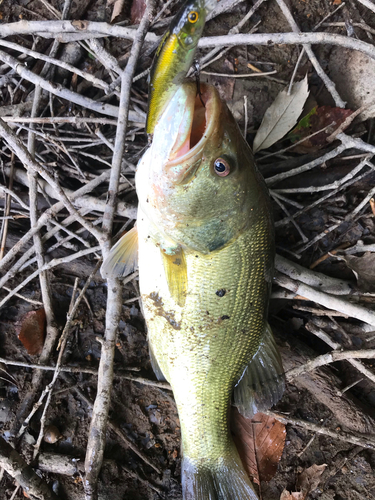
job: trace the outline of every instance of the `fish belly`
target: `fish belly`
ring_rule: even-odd
[[[227,247],[208,255],[186,251],[185,256],[187,264],[187,293],[185,305],[181,308],[170,295],[160,249],[150,237],[149,223],[141,211],[138,220],[140,289],[151,351],[165,377],[172,386],[181,424],[183,457],[188,457],[191,464],[198,467],[202,464],[217,463],[234,453],[229,428],[229,412],[232,390],[252,357],[257,351],[265,325],[273,259],[271,248],[272,244],[267,220],[260,219],[258,224]]]

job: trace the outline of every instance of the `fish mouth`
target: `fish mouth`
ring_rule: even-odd
[[[186,99],[183,114],[182,112],[178,132],[169,153],[168,160],[165,166],[170,177],[172,171],[176,176],[175,181],[182,182],[190,172],[192,168],[196,169],[199,166],[206,143],[211,139],[218,125],[218,121],[220,112],[219,100],[215,89],[211,85],[201,84],[199,94],[197,94],[196,85],[192,83],[185,83],[185,95]]]

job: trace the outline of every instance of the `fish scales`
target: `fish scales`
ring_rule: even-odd
[[[211,255],[187,252],[186,257],[188,272],[188,290],[185,307],[178,307],[169,292],[159,248],[154,245],[148,235],[147,220],[138,219],[139,243],[140,284],[144,312],[148,327],[149,342],[164,374],[172,386],[178,408],[182,434],[183,451],[192,459],[198,460],[209,457],[214,461],[232,449],[229,436],[228,413],[233,386],[240,378],[249,361],[258,349],[266,318],[272,254],[266,251],[272,249],[272,230],[268,216],[259,218],[257,225],[242,235],[231,245]],[[166,317],[174,317],[176,324],[171,325]],[[216,294],[222,290],[226,291],[222,297]],[[161,315],[160,308],[161,302],[163,310]]]

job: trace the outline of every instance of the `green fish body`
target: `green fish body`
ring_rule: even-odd
[[[274,251],[273,223],[267,188],[255,165],[252,152],[243,138],[233,117],[213,86],[202,85],[203,108],[193,83],[183,83],[170,101],[155,128],[153,143],[139,163],[136,178],[139,207],[137,229],[129,232],[113,249],[114,258],[103,265],[108,274],[119,263],[128,273],[134,269],[125,266],[136,246],[135,235],[138,231],[139,276],[144,315],[147,323],[151,360],[158,378],[164,378],[171,384],[178,409],[182,438],[182,480],[184,500],[234,500],[257,499],[232,440],[229,427],[229,415],[232,397],[240,412],[249,416],[274,404],[282,395],[284,384],[281,362],[267,320],[268,303],[273,273]]]

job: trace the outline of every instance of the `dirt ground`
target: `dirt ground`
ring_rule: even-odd
[[[275,475],[270,481],[261,481],[259,490],[262,500],[279,500],[284,489],[297,493],[299,475],[313,465],[327,465],[314,488],[303,497],[283,497],[289,499],[352,500],[375,499],[375,446],[366,446],[366,439],[375,441],[375,383],[346,361],[339,361],[288,380],[284,397],[273,410],[287,418],[285,446]],[[168,388],[145,384],[140,378],[156,382],[148,356],[146,325],[141,313],[137,276],[125,283],[115,356],[113,389],[104,456],[105,461],[99,477],[99,500],[132,500],[181,499],[180,427],[172,392]],[[62,364],[77,368],[77,373],[60,372],[45,419],[53,442],[42,441],[37,459],[32,456],[39,432],[44,404],[36,412],[22,437],[14,440],[14,434],[27,414],[23,409],[37,401],[40,391],[31,402],[33,368],[0,363],[0,431],[57,493],[62,500],[83,500],[84,462],[91,416],[97,387],[97,376],[83,370],[98,368],[105,325],[107,286],[98,271],[92,278],[70,328]],[[368,203],[353,216],[353,212],[375,184],[375,173],[372,166],[365,175],[313,206],[327,192],[311,189],[340,181],[352,172],[366,152],[352,147],[313,169],[278,182],[272,189],[298,191],[284,194],[291,202],[273,197],[277,253],[307,268],[316,263],[313,270],[350,283],[352,302],[374,311],[375,280],[373,266],[375,209]],[[289,82],[301,51],[301,45],[235,46],[202,70],[201,80],[213,83],[230,107],[242,131],[247,124],[246,137],[251,145],[266,110]],[[374,331],[359,320],[324,307],[275,285],[268,315],[287,371],[333,349],[311,331],[317,328],[346,350],[375,349]],[[60,185],[74,191],[84,184],[77,165],[89,181],[110,167],[112,153],[95,129],[112,142],[117,128],[110,124],[37,124],[36,157],[52,171],[58,168]],[[318,30],[347,36],[373,44],[375,14],[359,1],[291,0],[287,4],[301,30],[311,32],[327,15],[332,14]],[[19,291],[26,300],[14,295],[0,309],[0,359],[36,365],[40,351],[32,355],[30,346],[42,342],[34,321],[28,328],[26,317],[42,307],[39,281],[35,277]],[[94,269],[100,252],[92,253],[69,262],[68,256],[97,243],[83,230],[79,239],[60,244],[66,233],[60,231],[46,243],[47,260],[62,259],[60,265],[48,271],[59,330],[63,330],[77,277],[80,290]],[[287,138],[255,156],[266,179],[324,156],[339,143],[324,143],[304,151],[292,150],[265,157],[292,144]],[[10,74],[0,52],[0,116],[30,116],[34,85],[14,72]],[[55,20],[64,3],[58,0],[0,0],[0,23],[12,23],[21,20]],[[103,66],[95,53],[77,44],[61,44],[55,56],[111,84],[117,73]],[[243,27],[241,32],[274,33],[291,31],[275,0],[266,0]],[[304,115],[315,106],[336,106],[307,56],[303,55],[294,80],[299,81],[307,74],[310,92]],[[108,96],[77,75],[59,68],[46,78],[89,98],[118,105],[118,95]],[[110,21],[114,7],[103,0],[72,1],[69,20]],[[224,35],[244,17],[254,3],[246,0],[206,24],[204,36]],[[63,116],[94,117],[99,115],[75,103],[43,93],[44,116]],[[5,251],[9,251],[31,227],[29,217],[20,203],[12,201]],[[325,73],[342,75],[337,87],[350,94],[348,73],[336,67],[338,49],[326,44],[312,46]],[[131,124],[124,157],[128,165],[136,165],[148,143],[142,126]],[[131,41],[107,36],[101,43],[122,69],[127,64]],[[35,33],[10,35],[5,39],[47,55],[53,42]],[[345,132],[375,146],[373,117],[362,121],[358,119]],[[131,109],[145,114],[147,98],[147,80],[142,78],[133,84]],[[0,293],[1,300],[38,268],[32,260],[12,276]],[[13,478],[6,473],[0,474],[0,500],[25,498],[22,489],[17,490]],[[125,174],[129,182],[123,182],[120,200],[135,207],[134,170],[130,166]],[[373,246],[369,254],[355,253],[356,258],[367,257],[361,264],[341,257],[338,250],[360,244]],[[8,167],[13,161],[5,142],[0,143],[1,185],[9,185]],[[145,43],[135,74],[150,68],[154,46]],[[253,78],[222,77],[204,73],[249,74],[254,66],[264,72],[277,71],[272,76]],[[125,26],[131,25],[131,1],[125,3],[116,21]],[[21,200],[28,205],[28,189],[17,176],[12,187]],[[56,202],[51,193],[41,192],[37,200],[40,213]],[[24,54],[19,59],[38,75],[44,64]],[[13,129],[26,144],[29,124],[12,123]],[[105,202],[108,184],[101,184],[90,195]],[[114,234],[123,229],[128,218],[116,214]],[[321,433],[292,423],[293,419],[317,425]],[[93,223],[103,215],[93,208],[84,215]],[[161,15],[161,20],[176,13],[177,0]],[[305,207],[294,224],[281,221]],[[64,474],[67,457],[74,458],[74,470]],[[361,364],[374,374],[373,359],[363,359]],[[52,372],[44,372],[42,388],[51,381]],[[18,58],[17,50],[0,46],[1,50]],[[324,428],[338,433],[342,440],[326,434]],[[45,365],[54,365],[58,356],[55,352]],[[358,437],[359,444],[344,438],[348,435]],[[74,233],[81,227],[77,222],[69,226]],[[159,36],[166,27],[152,27]],[[56,220],[61,223],[68,213],[62,212]],[[361,103],[353,103],[345,96],[354,111]],[[197,51],[200,59],[209,49]],[[2,213],[5,202],[1,193],[0,203]],[[15,167],[20,170],[22,164],[16,158]],[[45,225],[42,234],[54,226]],[[22,253],[33,246],[29,241]],[[159,12],[164,2],[156,2]]]

